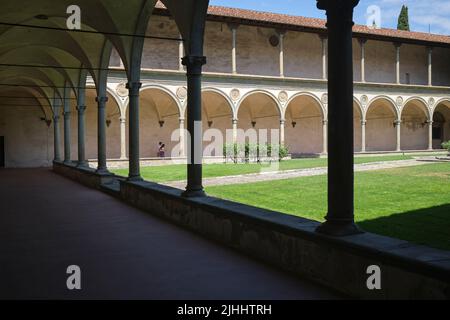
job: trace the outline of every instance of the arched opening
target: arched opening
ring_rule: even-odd
[[[158,157],[159,141],[165,145],[165,157],[171,157],[172,151],[179,141],[171,141],[172,133],[180,128],[179,124],[180,114],[177,102],[172,95],[160,88],[146,88],[141,91],[140,98],[140,158],[153,158]]]
[[[287,106],[285,117],[286,118],[285,129],[285,144],[292,155],[309,154],[317,154],[323,152],[323,124],[324,116],[321,106],[317,100],[308,95],[300,95],[291,100],[291,101]]]
[[[209,129],[215,129],[220,130],[223,138],[223,143],[232,143],[232,140],[227,142],[227,130],[232,130],[232,125],[233,111],[232,107],[226,98],[222,95],[216,92],[212,91],[204,91],[202,94],[202,120],[203,132]],[[211,156],[222,156],[222,148],[217,152],[221,154],[211,154]],[[204,147],[213,142],[211,141],[204,141],[203,143]]]
[[[264,135],[266,143],[275,144],[279,144],[279,134],[276,141],[272,141],[271,134],[273,130],[280,130],[280,112],[277,104],[272,96],[267,93],[261,92],[256,92],[248,95],[249,96],[244,97],[238,109],[238,129],[241,129],[245,131],[249,129],[255,129],[258,134],[258,142],[262,143],[261,139]],[[267,130],[267,134],[265,136],[262,130]]]
[[[433,115],[433,149],[441,149],[442,147],[441,143],[450,140],[450,100],[446,100],[439,103],[435,109]]]
[[[401,146],[402,150],[425,150],[428,146],[428,127],[427,123],[428,119],[426,105],[421,100],[415,99],[407,101],[402,111],[401,118],[402,121],[401,126]]]
[[[361,108],[358,103],[354,100],[353,105],[354,129],[354,151],[357,152],[361,152],[362,150],[362,113]]]
[[[105,111],[106,119],[106,153],[107,159],[120,159],[120,147],[121,143],[120,138],[120,108],[113,96],[108,92],[108,100]],[[87,159],[97,159],[98,155],[98,148],[97,144],[98,138],[98,131],[97,127],[98,111],[96,99],[97,95],[95,90],[89,87],[86,91],[86,135],[85,139],[86,143],[86,155]],[[73,126],[72,134],[72,138],[77,140],[76,135],[77,130]],[[77,115],[75,110],[72,117],[73,123],[77,123]],[[73,158],[76,159],[76,154],[74,154],[72,149]]]
[[[369,105],[366,116],[366,147],[367,151],[392,151],[396,150],[396,135],[395,122],[397,118],[395,106],[391,101],[385,98],[378,98]]]
[[[51,165],[53,157],[53,124],[49,104],[46,99],[36,98],[37,94],[36,95],[26,90],[17,88],[9,89],[2,88],[1,92],[0,107],[0,167],[14,168],[48,166]]]

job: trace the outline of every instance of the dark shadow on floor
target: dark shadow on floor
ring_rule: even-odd
[[[445,250],[450,250],[450,203],[447,204],[405,212],[375,219],[362,221],[357,224],[366,231],[374,233],[407,240],[414,243],[421,244]]]

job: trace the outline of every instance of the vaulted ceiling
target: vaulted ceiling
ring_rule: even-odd
[[[112,48],[118,52],[123,62],[129,81],[139,81],[142,51],[145,37],[158,36],[146,34],[148,24],[157,1],[151,0],[2,0],[0,4],[0,96],[5,94],[12,95],[30,94],[47,99],[49,105],[54,105],[56,100],[64,98],[64,87],[69,86],[77,97],[79,87],[83,87],[86,75],[91,75],[96,85],[97,94],[106,89],[107,73]],[[172,14],[185,43],[187,54],[202,55],[204,24],[209,0],[163,0],[162,2]],[[70,5],[77,5],[81,10],[81,31],[69,30],[67,26],[67,20],[70,15],[66,11]]]

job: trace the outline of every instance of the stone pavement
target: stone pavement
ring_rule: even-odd
[[[333,299],[337,297],[334,293],[308,281],[302,280],[258,262],[236,252],[159,219],[150,214],[134,208],[102,192],[90,189],[53,173],[47,169],[23,169],[17,170],[1,169],[0,177],[0,299],[227,299]],[[81,269],[81,291],[69,291],[66,286],[68,276],[66,272],[68,265],[78,265]]]

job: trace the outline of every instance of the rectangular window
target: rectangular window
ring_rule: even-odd
[[[442,128],[440,127],[434,127],[433,130],[432,134],[432,138],[438,140],[442,140]]]

